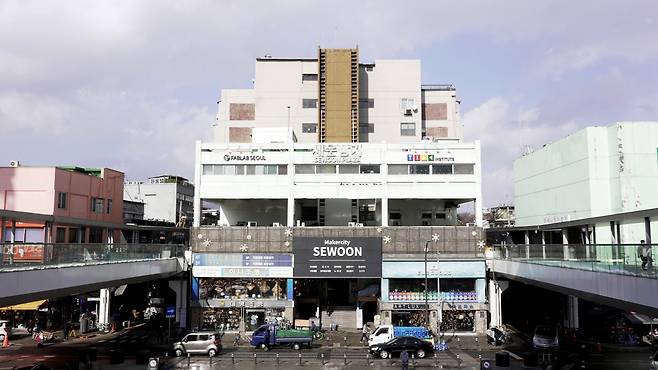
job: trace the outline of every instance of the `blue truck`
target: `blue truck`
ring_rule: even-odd
[[[255,347],[260,348],[266,351],[273,347],[281,345],[288,346],[298,351],[303,345],[307,345],[310,348],[314,336],[310,330],[292,329],[281,329],[272,324],[266,324],[261,326],[253,332],[250,344]]]

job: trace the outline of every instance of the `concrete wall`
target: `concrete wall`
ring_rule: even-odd
[[[422,90],[422,103],[421,110],[425,110],[426,115],[423,119],[423,123],[425,127],[427,136],[437,139],[444,139],[448,138],[455,139],[461,139],[463,136],[463,126],[460,120],[459,104],[456,98],[456,91]],[[439,105],[445,106],[446,112],[445,119],[440,118],[432,114],[434,110],[427,108],[443,108]],[[446,136],[440,135],[445,132]]]
[[[624,122],[605,127],[588,127],[534,152],[516,160],[514,166],[516,221],[518,226],[537,225],[581,219],[585,218],[658,207],[658,122]]]

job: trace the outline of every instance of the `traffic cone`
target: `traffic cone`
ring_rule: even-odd
[[[116,330],[116,323],[114,322],[113,321],[111,329],[111,333],[114,333]]]
[[[2,348],[6,348],[10,347],[10,344],[8,339],[8,335],[5,335],[4,338],[2,346]]]

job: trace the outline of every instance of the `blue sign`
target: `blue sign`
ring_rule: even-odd
[[[176,316],[176,310],[175,306],[167,306],[165,312],[165,317],[168,318],[175,318]]]
[[[291,255],[283,254],[243,254],[242,257],[242,266],[269,267],[289,267],[293,265],[293,260]]]

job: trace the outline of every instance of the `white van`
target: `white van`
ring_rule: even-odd
[[[0,346],[2,341],[4,341],[6,335],[9,338],[11,335],[11,326],[9,321],[7,320],[0,320]]]

